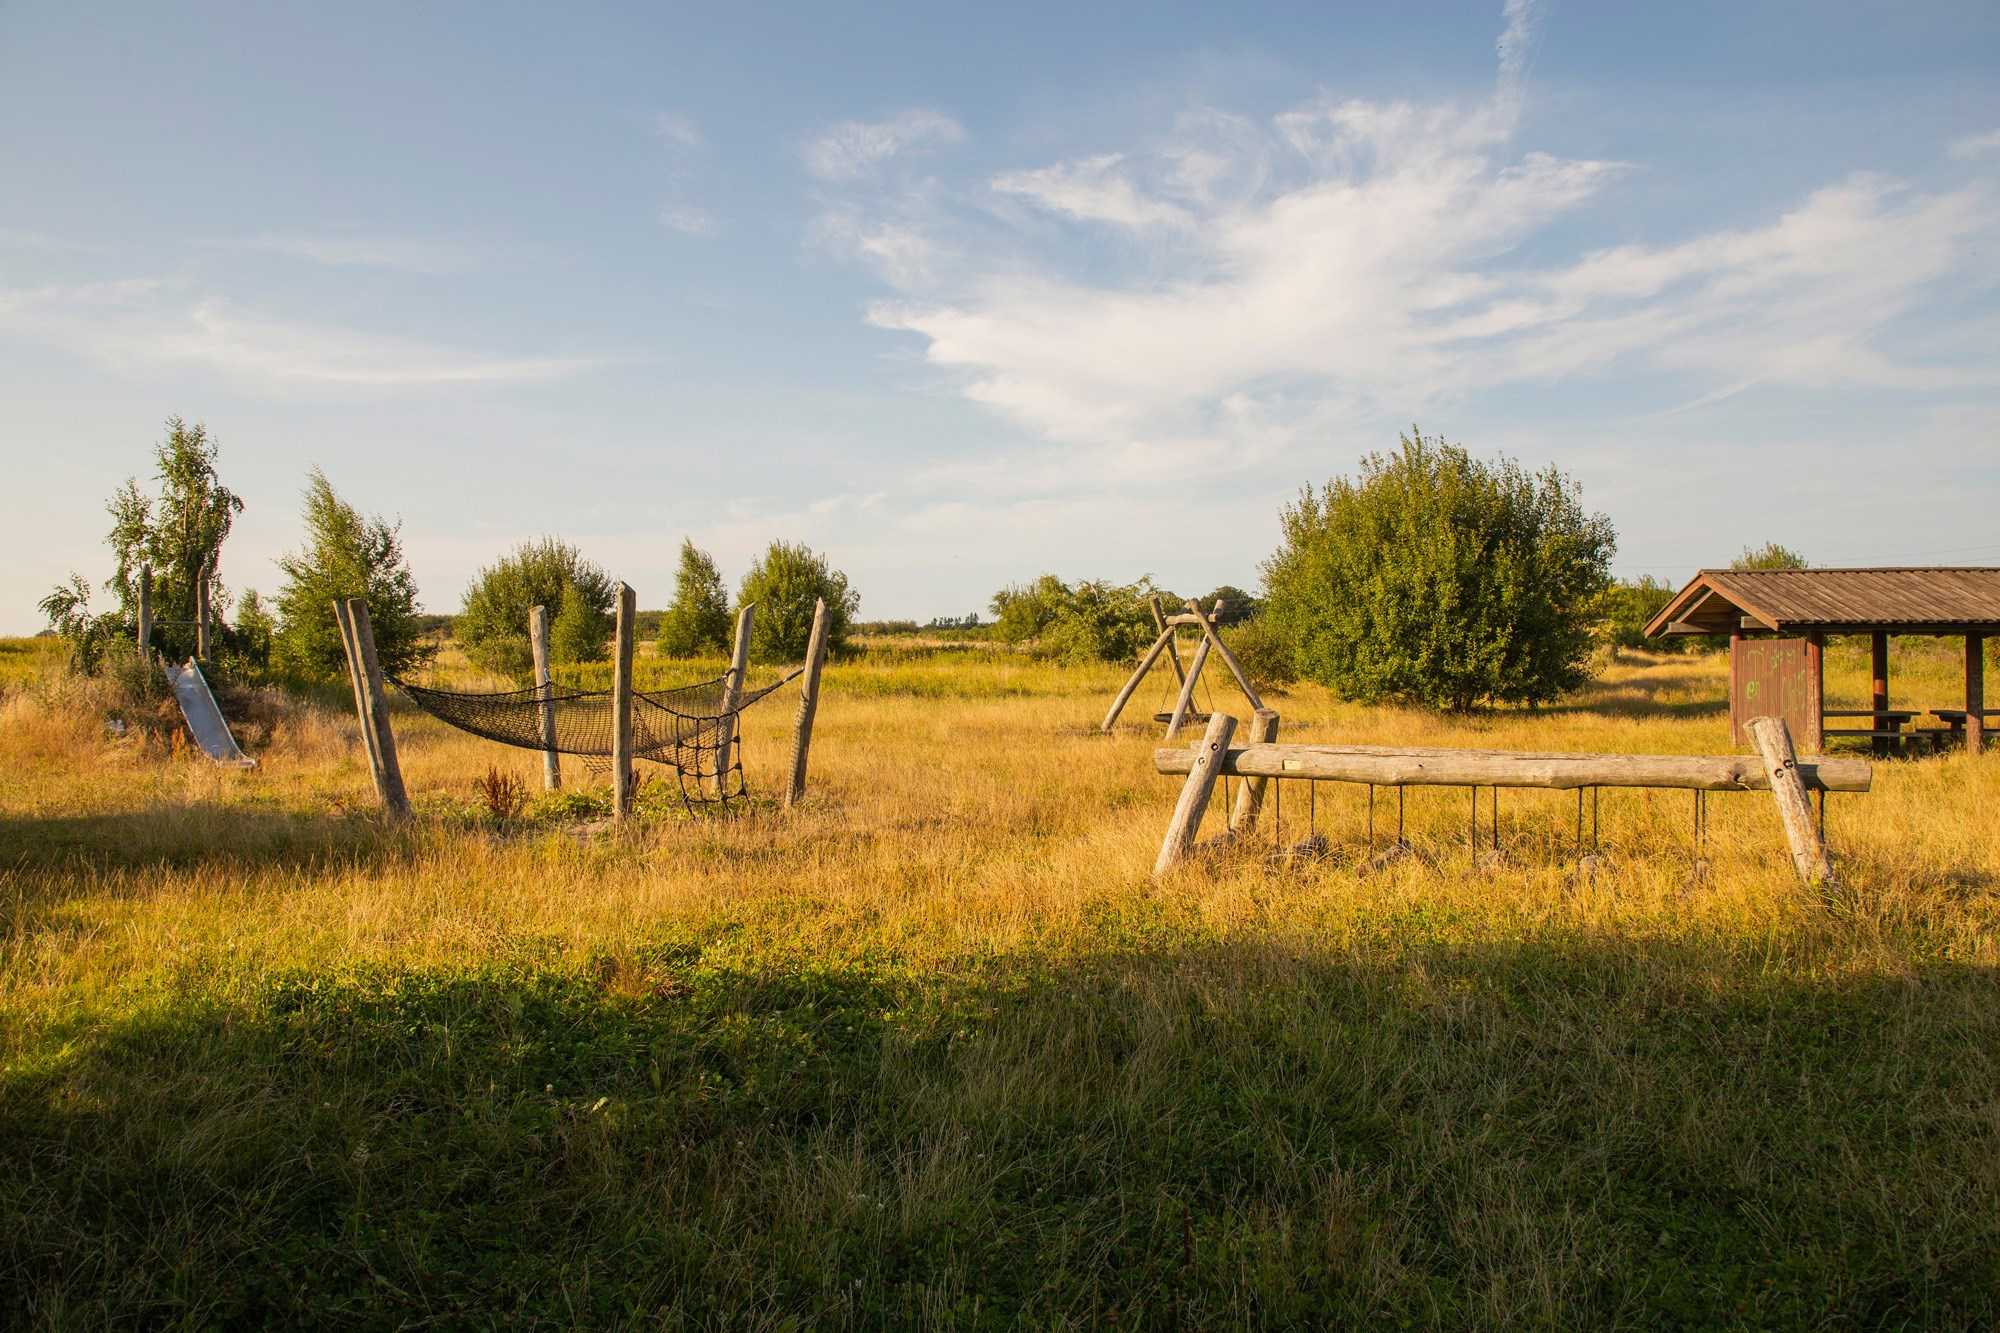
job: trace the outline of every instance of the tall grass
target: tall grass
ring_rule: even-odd
[[[16,688],[0,710],[0,1296],[19,1325],[355,1323],[814,1327],[1989,1326],[2000,1314],[2000,829],[2000,758],[1881,763],[1872,793],[1832,800],[1829,828],[1853,894],[1829,906],[1795,888],[1767,797],[1716,797],[1710,874],[1693,875],[1685,794],[1605,793],[1601,866],[1576,873],[1571,797],[1503,793],[1499,858],[1468,845],[1464,793],[1410,792],[1411,859],[1371,869],[1363,790],[1283,787],[1284,842],[1314,826],[1333,851],[1314,863],[1243,852],[1155,885],[1146,876],[1177,787],[1152,771],[1157,726],[1093,734],[1120,670],[1055,669],[1011,653],[855,658],[828,671],[806,807],[608,826],[544,813],[501,823],[479,813],[473,785],[493,768],[538,783],[537,757],[480,743],[397,707],[404,770],[423,817],[397,830],[374,818],[351,709],[271,700],[257,771],[236,774],[105,729],[100,702]],[[1720,662],[1627,656],[1563,707],[1456,719],[1345,704],[1310,686],[1276,697],[1285,738],[1670,753],[1729,749]],[[745,718],[752,787],[775,790],[791,719],[789,690]],[[1951,662],[1910,656],[1901,697],[1950,704]],[[1835,654],[1829,690],[1857,688],[1854,660]]]

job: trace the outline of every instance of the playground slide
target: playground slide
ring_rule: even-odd
[[[165,668],[171,686],[193,736],[205,754],[218,763],[241,768],[256,767],[256,761],[243,754],[220,711],[212,693],[195,660],[191,658],[180,669],[168,663]]]

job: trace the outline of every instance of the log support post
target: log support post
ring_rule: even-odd
[[[1193,753],[1188,775],[1180,794],[1154,867],[1154,876],[1163,876],[1177,866],[1194,846],[1200,823],[1222,768],[1237,722],[1232,716],[1218,711],[1212,715],[1202,740]]]
[[[1168,624],[1159,595],[1153,595],[1148,599],[1157,628],[1166,636],[1166,651],[1175,676],[1177,685],[1185,681],[1185,673],[1179,657],[1174,627]]]
[[[1256,827],[1270,778],[1259,776],[1245,779],[1239,789],[1229,825],[1231,832],[1246,833]],[[1276,741],[1280,716],[1273,710],[1260,708],[1253,713],[1248,738],[1249,744],[1270,744]]]
[[[1220,637],[1214,621],[1224,610],[1224,600],[1218,598],[1210,613],[1204,614],[1197,602],[1191,598],[1187,603],[1188,610],[1194,615],[1203,634],[1205,643],[1211,645],[1227,666],[1253,710],[1263,708],[1262,702],[1240,664]]]
[[[410,804],[401,773],[382,675],[365,598],[355,598],[333,604],[346,652],[364,744],[377,794],[384,810],[392,820],[409,817]]]
[[[211,611],[210,596],[210,581],[208,567],[204,565],[201,569],[196,584],[196,639],[195,658],[202,663],[211,659],[210,624]]]
[[[549,653],[550,613],[546,605],[537,605],[529,611],[529,628],[534,684],[538,692],[538,736],[542,746],[543,790],[553,792],[561,789],[561,770],[557,748]]]
[[[1799,771],[1797,757],[1789,731],[1781,718],[1765,716],[1752,719],[1747,728],[1765,766],[1771,791],[1789,844],[1795,869],[1802,883],[1813,886],[1831,886],[1835,878],[1820,827],[1816,824],[1805,783]]]
[[[1806,635],[1806,702],[1803,720],[1806,731],[1803,741],[1807,752],[1816,755],[1824,752],[1825,703],[1824,698],[1824,661],[1825,635],[1820,632],[1813,632]]]
[[[1141,682],[1157,661],[1163,650],[1172,651],[1173,630],[1163,626],[1157,638],[1142,659],[1139,665],[1116,696],[1101,726],[1101,731],[1106,734],[1110,733],[1122,711]],[[1175,662],[1176,675],[1181,674],[1177,656]]]
[[[816,604],[798,707],[789,777],[783,799],[783,806],[790,809],[802,800],[806,792],[809,754],[819,692],[821,674],[828,648],[829,625],[825,602],[821,598]]]
[[[152,579],[150,562],[140,566],[136,591],[136,646],[142,665],[149,665],[152,630],[151,590]]]
[[[1210,648],[1208,641],[1204,639],[1197,643],[1177,696],[1175,707],[1170,717],[1165,738],[1170,741],[1174,740],[1192,709],[1194,692],[1206,663]]]
[[[614,819],[626,820],[634,813],[633,754],[633,657],[636,609],[635,591],[621,581],[616,588],[615,645],[614,654],[612,765]]]
[[[1984,635],[1968,634],[1965,640],[1965,677],[1966,749],[1969,754],[1978,755],[1983,752],[1984,740],[1983,709]]]
[[[741,699],[747,672],[747,659],[752,628],[755,603],[749,603],[740,609],[736,622],[730,667],[723,680],[718,727],[717,778],[719,797],[726,797],[726,778],[733,762],[738,720],[735,711]]]
[[[1871,709],[1877,716],[1870,719],[1870,730],[1884,730],[1884,722],[1880,715],[1889,709],[1890,699],[1888,680],[1888,634],[1877,630],[1871,636]],[[1889,755],[1892,749],[1892,742],[1884,737],[1874,737],[1872,741],[1872,750],[1878,755]]]

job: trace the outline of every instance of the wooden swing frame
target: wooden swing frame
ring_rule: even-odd
[[[1162,655],[1166,655],[1180,684],[1174,711],[1154,718],[1167,724],[1166,738],[1172,739],[1189,719],[1206,722],[1206,716],[1192,712],[1194,692],[1211,651],[1221,657],[1249,704],[1253,716],[1265,707],[1238,661],[1223,642],[1215,624],[1226,608],[1226,600],[1219,597],[1205,614],[1196,600],[1188,599],[1185,614],[1165,615],[1158,595],[1149,600],[1159,634],[1115,698],[1100,728],[1103,733],[1110,734],[1127,703]],[[1179,629],[1192,626],[1201,630],[1187,667],[1182,667],[1177,641]]]

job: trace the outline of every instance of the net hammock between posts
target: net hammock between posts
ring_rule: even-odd
[[[742,694],[725,709],[727,676],[663,691],[632,690],[632,756],[675,770],[684,802],[725,802],[748,794],[741,763],[740,729],[733,724],[743,711],[801,674],[801,666],[765,686]],[[454,692],[419,686],[391,677],[391,681],[419,708],[452,727],[500,744],[581,756],[593,770],[607,769],[612,756],[616,723],[612,691],[580,689],[554,684],[493,693]],[[726,771],[720,758],[726,741],[731,752]]]

